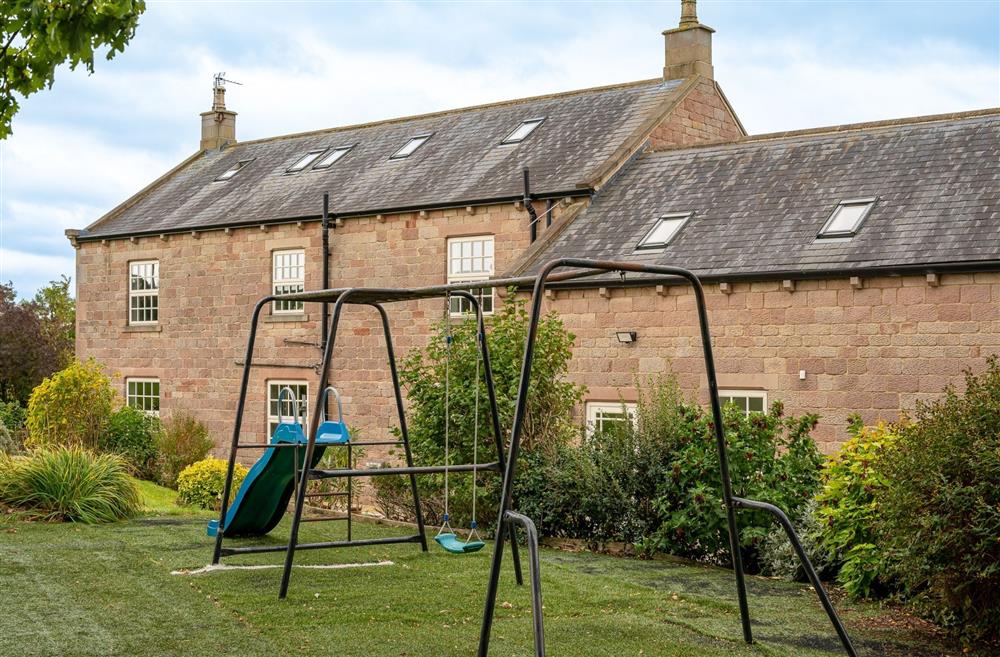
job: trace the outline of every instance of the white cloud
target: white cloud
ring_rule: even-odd
[[[0,281],[6,282],[11,280],[15,281],[15,288],[21,297],[30,297],[39,288],[62,275],[67,275],[75,278],[75,261],[71,250],[69,255],[43,255],[0,247]]]
[[[753,133],[790,130],[872,120],[899,118],[993,107],[1000,104],[1000,69],[979,60],[973,52],[951,43],[917,43],[910,46],[883,50],[879,61],[867,62],[852,58],[851,63],[841,63],[801,41],[758,43],[747,47],[724,43],[716,46],[716,72],[722,86],[748,130]]]

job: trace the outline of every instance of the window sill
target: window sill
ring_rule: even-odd
[[[125,333],[133,333],[162,332],[162,326],[158,324],[151,324],[149,325],[126,325],[123,330]]]
[[[291,313],[287,314],[274,314],[266,315],[262,318],[265,323],[303,322],[308,321],[309,319],[309,315],[305,313]]]

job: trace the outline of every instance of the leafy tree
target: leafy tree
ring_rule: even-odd
[[[109,60],[122,51],[133,36],[145,4],[143,0],[5,0],[0,6],[0,139],[5,139],[11,132],[11,123],[19,108],[17,96],[26,97],[53,84],[56,67],[68,62],[72,70],[82,63],[91,74],[94,70],[95,51],[106,47]]]
[[[400,364],[400,377],[410,403],[409,434],[412,449],[421,464],[444,464],[445,408],[445,383],[448,378],[449,435],[450,463],[473,463],[473,445],[476,426],[476,366],[478,353],[476,321],[471,317],[460,321],[449,318],[438,324],[428,348],[411,352]],[[563,443],[576,437],[579,429],[573,420],[573,408],[581,401],[584,388],[566,380],[574,337],[554,313],[540,319],[536,340],[531,386],[521,445],[527,453],[542,446]],[[487,335],[504,443],[509,437],[514,413],[528,323],[527,304],[510,289],[497,313],[487,320]],[[497,460],[488,399],[480,369],[478,423],[478,461],[483,463]],[[471,474],[450,476],[452,526],[467,526],[472,500]],[[387,508],[411,508],[409,482],[401,477],[379,477],[375,482],[381,505]],[[443,476],[420,478],[426,520],[434,523],[443,506]],[[478,490],[480,509],[493,509],[498,499],[499,478],[489,474],[482,476]],[[452,336],[450,348],[445,336]]]
[[[43,379],[73,361],[75,327],[75,303],[69,294],[70,280],[65,276],[39,291],[34,300],[17,303],[15,290],[11,284],[0,284],[0,398],[25,404],[32,391]]]
[[[0,397],[25,403],[34,387],[63,364],[59,347],[46,337],[46,330],[31,304],[15,303],[15,294],[13,286],[0,284]]]
[[[60,345],[66,353],[66,361],[71,360],[75,339],[75,323],[76,315],[75,300],[71,297],[70,289],[71,279],[63,274],[59,280],[50,281],[49,285],[39,290],[33,300],[35,313],[44,324],[52,339]]]

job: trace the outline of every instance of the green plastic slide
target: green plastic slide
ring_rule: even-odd
[[[261,536],[270,532],[280,521],[286,509],[294,488],[294,469],[296,461],[304,458],[307,440],[300,424],[288,422],[279,424],[271,440],[271,444],[300,444],[302,448],[267,448],[248,473],[227,511],[224,528],[226,537],[243,536]],[[328,445],[349,443],[349,434],[343,422],[326,421],[320,426],[310,468],[315,468]],[[214,537],[218,529],[218,520],[213,520],[208,523],[207,534]]]

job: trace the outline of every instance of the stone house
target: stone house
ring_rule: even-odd
[[[207,423],[221,446],[229,439],[251,307],[266,294],[323,287],[322,196],[328,192],[333,220],[328,258],[331,287],[434,285],[532,271],[549,258],[566,255],[631,258],[683,265],[705,277],[723,394],[750,412],[781,398],[791,413],[817,412],[824,416],[816,436],[826,447],[842,439],[844,419],[851,411],[892,418],[917,399],[935,395],[1000,349],[1000,118],[997,110],[749,137],[713,77],[710,29],[699,22],[686,2],[679,27],[665,32],[665,66],[657,79],[246,142],[236,141],[236,114],[226,108],[223,84],[217,80],[212,110],[203,114],[199,151],[84,230],[66,232],[77,250],[78,356],[96,358],[119,376],[127,403],[152,411],[189,410]],[[554,287],[545,304],[561,313],[577,338],[571,376],[590,387],[581,422],[622,421],[621,400],[633,401],[635,376],[673,370],[687,390],[697,391],[701,381],[691,299],[686,288],[615,277]],[[244,440],[263,439],[277,418],[277,390],[289,384],[310,404],[315,403],[321,322],[318,307],[274,303],[259,332]],[[343,393],[350,423],[377,440],[393,423],[394,413],[381,333],[364,309],[348,309],[340,326],[353,339],[339,342],[331,379]],[[429,325],[448,311],[438,302],[420,301],[392,315],[399,352],[426,344]],[[618,333],[634,334],[633,342],[619,342]]]

